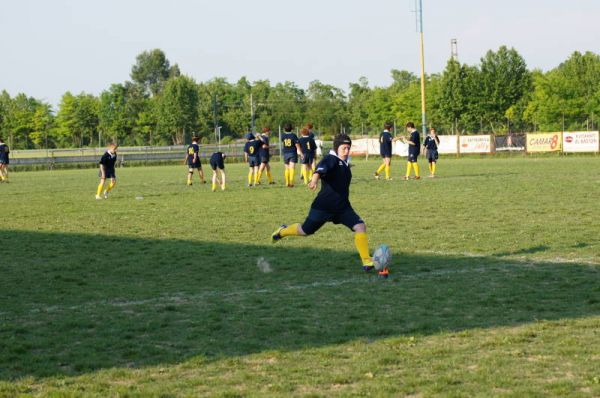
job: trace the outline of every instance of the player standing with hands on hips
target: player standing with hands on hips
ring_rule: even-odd
[[[379,140],[380,146],[380,152],[383,162],[377,170],[374,175],[375,179],[379,179],[381,172],[385,170],[385,180],[391,180],[390,174],[392,151],[392,144],[395,140],[390,132],[393,128],[393,125],[388,122],[384,124],[384,129],[380,136]]]
[[[418,157],[420,152],[420,136],[419,132],[415,128],[414,122],[408,122],[406,125],[407,131],[409,132],[410,136],[406,143],[409,145],[408,150],[408,159],[405,180],[409,180],[411,171],[411,168],[414,168],[415,177],[416,181],[420,179],[419,170],[419,166],[417,162]]]
[[[272,242],[274,243],[287,236],[303,236],[312,235],[327,222],[344,225],[354,232],[355,245],[361,259],[364,271],[371,271],[374,267],[373,260],[369,253],[368,239],[366,231],[366,224],[354,210],[349,202],[349,188],[352,178],[352,174],[347,161],[350,153],[351,141],[349,135],[341,134],[334,138],[333,145],[333,150],[320,161],[308,185],[309,189],[316,190],[320,179],[322,184],[321,189],[311,205],[308,216],[302,224],[298,223],[280,226],[272,235]],[[383,276],[387,276],[390,272],[385,268],[379,273]]]
[[[436,168],[436,164],[438,159],[438,146],[440,142],[439,137],[437,136],[435,128],[431,128],[429,134],[425,139],[424,143],[424,147],[426,151],[426,156],[428,160],[429,164],[429,169],[430,173],[429,177],[431,178],[435,177]]]

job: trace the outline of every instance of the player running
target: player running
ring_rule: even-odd
[[[303,179],[305,185],[307,185],[310,179],[313,172],[312,167],[314,160],[314,152],[316,149],[316,145],[314,139],[310,135],[308,128],[303,128],[301,131],[301,136],[299,139],[299,144],[303,155],[301,163],[301,171]]]
[[[312,203],[308,216],[302,224],[298,223],[280,226],[272,235],[272,242],[274,243],[287,236],[303,236],[312,235],[327,222],[332,222],[336,224],[343,224],[354,232],[355,244],[365,271],[371,271],[374,267],[373,260],[369,253],[368,240],[365,223],[353,209],[349,200],[349,187],[353,176],[347,162],[351,145],[351,140],[349,136],[342,134],[335,137],[333,143],[333,150],[319,162],[308,186],[313,191],[317,189],[318,181],[322,182],[321,189]],[[385,277],[389,272],[386,268],[379,273]]]
[[[210,165],[213,171],[212,180],[212,192],[215,192],[217,188],[217,184],[220,184],[221,190],[225,190],[225,180],[226,180],[224,168],[225,168],[224,162],[225,154],[219,151],[212,153],[210,160]],[[220,180],[218,175],[219,171],[221,175]]]
[[[270,158],[269,135],[272,129],[265,127],[262,132],[258,137],[261,142],[261,146],[259,152],[260,164],[258,172],[258,183],[260,184],[262,173],[266,170],[267,177],[270,185],[274,183],[271,172],[270,162]]]
[[[8,146],[4,143],[2,138],[0,138],[0,182],[4,182],[9,183],[8,176],[8,167],[10,162],[9,155],[10,151]]]
[[[391,166],[392,148],[392,143],[397,140],[392,136],[391,131],[393,131],[393,125],[388,122],[384,124],[384,129],[379,138],[380,148],[380,152],[383,162],[377,170],[374,175],[376,179],[380,179],[381,172],[385,170],[385,180],[391,180],[390,173]]]
[[[187,162],[188,168],[187,185],[190,186],[192,185],[192,180],[195,168],[198,172],[200,179],[203,184],[206,183],[203,172],[199,154],[199,144],[198,146],[199,137],[192,137],[192,143],[188,146],[186,158],[183,160],[185,165]]]
[[[258,171],[260,162],[259,157],[259,152],[262,142],[258,139],[251,133],[247,133],[245,137],[246,137],[247,141],[244,148],[244,153],[245,161],[248,162],[249,167],[248,180],[248,187],[256,186],[258,183]]]
[[[406,181],[410,179],[411,168],[414,168],[415,177],[416,181],[420,179],[419,170],[419,166],[417,162],[418,157],[420,152],[420,136],[419,132],[415,128],[414,122],[408,122],[406,125],[407,131],[409,132],[410,136],[407,142],[408,146],[408,160],[407,165],[406,174],[404,178]]]
[[[437,136],[435,128],[430,128],[430,134],[425,138],[424,145],[426,149],[426,156],[428,160],[429,164],[430,178],[434,178],[436,170],[436,165],[438,158],[438,146],[440,142],[439,137]]]
[[[116,177],[115,166],[117,159],[117,150],[118,146],[115,144],[109,144],[106,152],[104,153],[99,162],[99,172],[100,182],[98,186],[95,198],[98,200],[102,199],[101,194],[104,188],[103,195],[106,200],[110,192],[116,185]],[[104,189],[106,179],[110,179],[109,185]]]
[[[283,155],[285,168],[284,175],[286,187],[294,187],[295,164],[298,162],[298,154],[302,152],[299,144],[298,137],[292,131],[292,125],[289,123],[285,123],[284,128],[285,133],[282,135],[283,149]]]

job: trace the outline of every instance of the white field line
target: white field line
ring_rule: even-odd
[[[253,295],[280,293],[288,291],[299,291],[317,288],[337,287],[343,285],[373,283],[377,282],[386,283],[386,281],[378,281],[372,277],[361,275],[346,279],[323,281],[302,284],[277,286],[261,289],[221,290],[208,290],[195,294],[177,293],[139,300],[105,300],[93,301],[77,305],[64,305],[42,306],[29,310],[29,314],[49,313],[65,311],[75,311],[85,309],[93,309],[99,306],[106,306],[118,308],[124,308],[142,306],[150,304],[165,305],[187,305],[203,301],[208,298],[217,297],[224,298],[239,297]],[[450,269],[402,275],[393,272],[391,278],[400,282],[400,286],[403,281],[411,281],[423,279],[444,277],[453,275],[474,273],[508,272],[515,269],[528,270],[537,270],[536,265],[542,265],[556,263],[573,263],[591,265],[600,265],[599,263],[587,260],[561,259],[557,258],[552,260],[533,260],[522,257],[523,262],[519,264],[505,264],[501,266],[496,266],[455,269]],[[446,256],[467,257],[490,257],[473,253],[452,253],[436,251],[420,251],[415,254],[433,254]],[[0,312],[0,316],[6,316],[7,312]],[[515,261],[515,257],[511,257],[510,261]]]
[[[99,306],[106,306],[118,308],[124,308],[142,306],[150,304],[167,305],[186,305],[203,302],[205,299],[215,297],[225,298],[264,294],[282,293],[288,291],[299,291],[317,288],[335,287],[352,284],[379,283],[387,283],[387,281],[379,280],[374,276],[362,275],[346,279],[323,281],[294,285],[275,286],[271,288],[257,289],[225,290],[210,290],[195,294],[178,293],[139,300],[105,300],[93,301],[77,305],[65,305],[43,306],[31,309],[29,313],[34,314],[67,311],[75,311],[85,309],[93,309]],[[501,267],[496,266],[458,269],[451,269],[417,273],[404,275],[392,274],[391,279],[400,281],[400,287],[403,281],[411,281],[432,278],[436,278],[461,274],[477,273],[508,272],[515,269],[530,270],[536,270],[534,263],[524,263],[522,264],[506,264]]]

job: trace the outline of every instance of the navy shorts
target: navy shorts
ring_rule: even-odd
[[[313,164],[312,163],[314,159],[313,155],[311,153],[307,153],[306,155],[305,153],[301,163],[307,165]]]
[[[434,162],[438,160],[438,151],[436,150],[427,150],[427,158],[429,162]]]
[[[257,167],[260,165],[260,161],[258,156],[248,156],[248,163],[249,167]]]
[[[196,162],[192,162],[188,161],[188,167],[191,169],[201,169],[202,167],[199,157],[198,160]]]
[[[408,161],[411,162],[417,162],[417,160],[419,153],[417,152],[409,152],[408,155]]]
[[[270,155],[268,153],[264,154],[261,153],[260,156],[260,162],[263,163],[269,163],[270,159]]]
[[[342,224],[352,230],[355,225],[365,223],[350,206],[339,212],[330,212],[311,208],[307,217],[302,226],[302,230],[308,235],[314,234],[318,230],[327,222],[332,222],[335,224]]]
[[[392,156],[391,150],[390,152],[385,151],[381,151],[380,153],[382,158],[391,158]]]
[[[223,169],[224,169],[224,162],[222,157],[218,160],[211,158],[210,161],[210,165],[212,169],[216,171],[218,169],[216,168]]]
[[[105,169],[105,178],[107,179],[111,178],[112,179],[116,179],[116,173],[115,169]],[[102,178],[102,174],[100,170],[98,174],[100,178]]]
[[[297,153],[288,153],[284,152],[284,162],[285,164],[289,164],[290,162],[297,163],[298,163],[298,157]]]

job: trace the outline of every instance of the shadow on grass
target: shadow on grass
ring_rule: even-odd
[[[494,254],[495,257],[504,257],[518,255],[533,254],[541,252],[543,252],[549,249],[549,247],[545,245],[540,245],[532,247],[528,248],[525,248],[513,251],[502,252]],[[586,247],[584,246],[579,246],[582,247]]]
[[[291,350],[335,344],[363,338],[368,340],[400,335],[431,334],[441,331],[520,324],[542,319],[574,318],[600,314],[600,267],[587,265],[550,263],[527,264],[493,257],[459,257],[397,253],[392,265],[393,279],[381,281],[363,274],[348,235],[348,252],[292,247],[285,243],[268,246],[28,232],[11,232],[0,236],[1,255],[0,272],[0,379],[7,380],[28,376],[75,375],[109,367],[137,367],[180,362],[198,355],[208,360],[269,350]]]

